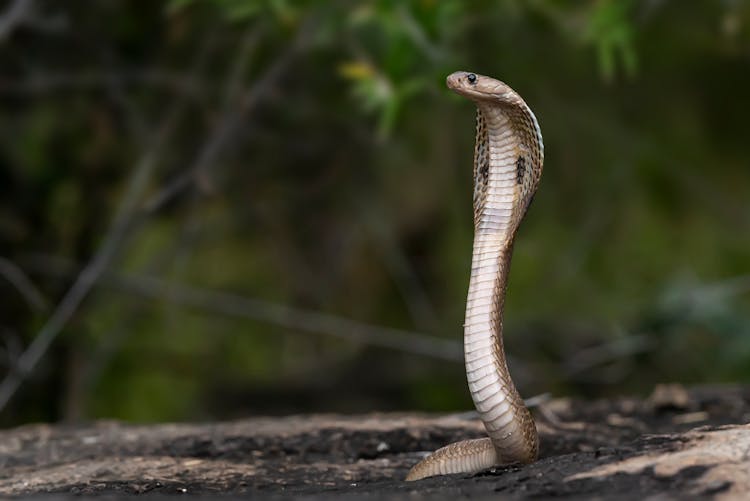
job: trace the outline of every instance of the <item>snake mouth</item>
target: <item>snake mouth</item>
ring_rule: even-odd
[[[446,84],[448,88],[461,95],[464,95],[471,98],[473,93],[471,88],[476,85],[476,74],[464,71],[457,71],[447,76],[446,80]],[[475,82],[471,83],[468,76],[471,74]]]

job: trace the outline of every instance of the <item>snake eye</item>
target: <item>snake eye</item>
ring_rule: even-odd
[[[475,84],[477,80],[477,76],[473,73],[469,73],[467,76],[467,80],[472,84]]]

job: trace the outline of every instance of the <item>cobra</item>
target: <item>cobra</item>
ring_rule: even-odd
[[[543,165],[543,140],[537,120],[529,107],[519,95],[506,84],[491,77],[460,71],[447,76],[447,86],[455,92],[472,100],[477,106],[476,140],[474,153],[473,188],[474,238],[472,263],[464,326],[464,348],[466,376],[473,401],[489,437],[457,442],[439,449],[414,466],[405,478],[410,481],[441,474],[478,472],[496,465],[533,462],[538,456],[538,435],[533,418],[520,396],[510,376],[503,347],[503,311],[514,239],[539,183]]]

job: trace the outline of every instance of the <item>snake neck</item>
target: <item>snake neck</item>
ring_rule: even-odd
[[[476,407],[501,462],[530,462],[536,458],[538,446],[533,421],[510,377],[503,348],[503,312],[514,238],[519,223],[529,204],[522,199],[528,151],[514,130],[507,114],[496,107],[478,107],[474,170],[474,213],[475,235],[464,331],[465,362],[469,387]]]

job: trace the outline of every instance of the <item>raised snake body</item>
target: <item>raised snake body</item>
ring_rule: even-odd
[[[464,328],[465,363],[468,383],[474,403],[489,437],[454,443],[437,450],[412,468],[405,480],[415,480],[439,474],[476,472],[500,464],[533,462],[538,455],[538,435],[533,419],[518,393],[508,371],[503,346],[503,307],[514,238],[538,185],[543,166],[543,145],[541,132],[534,114],[520,96],[504,83],[489,77],[466,72],[456,72],[447,77],[447,86],[458,94],[468,97],[477,104],[477,126],[474,159],[474,194],[473,198],[475,234],[471,273]]]

